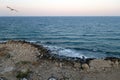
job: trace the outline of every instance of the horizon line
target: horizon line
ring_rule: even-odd
[[[67,15],[63,16],[57,15],[53,16],[49,16],[45,15],[47,16],[0,16],[1,17],[120,17],[120,15],[118,16],[119,15],[115,15],[105,16],[107,15],[103,16],[101,15],[95,16],[97,15],[93,16],[74,16],[76,15],[72,16],[74,15],[69,16],[65,16]]]

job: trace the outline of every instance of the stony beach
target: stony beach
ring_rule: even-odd
[[[0,80],[119,80],[120,78],[120,60],[119,58],[111,57],[107,57],[104,59],[92,59],[94,58],[84,60],[79,58],[73,58],[56,55],[50,54],[51,51],[45,48],[41,45],[39,45],[32,43],[24,41],[15,41],[11,40],[6,42],[0,43]],[[53,78],[55,79],[52,79]]]

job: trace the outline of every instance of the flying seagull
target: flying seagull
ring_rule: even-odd
[[[7,8],[11,10],[12,11],[19,12],[17,10],[7,6]]]

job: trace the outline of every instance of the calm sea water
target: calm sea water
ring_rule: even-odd
[[[42,44],[49,49],[52,50],[52,53],[62,55],[74,57],[79,57],[83,56],[88,57],[93,57],[100,58],[108,56],[120,57],[120,17],[0,17],[0,42],[12,39],[15,40],[25,40],[37,43],[38,44]]]

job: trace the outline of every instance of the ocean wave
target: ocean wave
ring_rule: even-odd
[[[101,50],[95,48],[91,49],[83,48],[70,48],[68,49],[73,49],[77,50],[86,51],[97,53],[101,53],[106,55],[108,57],[112,57],[112,56],[116,57],[120,57],[120,52],[109,51]]]
[[[61,47],[50,45],[42,45],[44,46],[53,52],[52,53],[52,54],[65,55],[63,56],[73,57],[77,57],[81,58],[83,56],[87,58],[99,58],[112,57],[120,57],[120,53],[118,52],[112,52],[101,50],[94,48],[94,49],[80,48],[72,48],[68,47],[64,48],[66,47]]]
[[[81,53],[77,53],[75,50],[62,48],[63,47],[52,46],[48,45],[50,46],[47,45],[44,45],[44,46],[52,51],[52,54],[65,55],[63,56],[74,57],[80,57],[85,56],[87,59],[87,56],[86,56]]]
[[[0,43],[3,43],[7,41],[5,41],[0,41]]]
[[[44,43],[45,42],[33,40],[25,40],[31,43],[33,43],[43,45],[43,46],[51,51],[51,54],[57,54],[61,56],[74,57],[82,58],[83,55],[85,58],[98,58],[113,57],[120,57],[120,53],[119,52],[115,52],[105,51],[99,50],[95,48],[93,49],[82,48],[74,47],[62,47],[50,44],[49,45]],[[0,40],[0,43],[7,42],[4,40]]]
[[[49,48],[47,49],[51,50],[52,55],[53,54],[56,54],[69,57],[75,57],[82,58],[82,56],[86,57],[87,58],[103,58],[108,56],[104,53],[98,52],[89,51],[85,50],[84,51],[82,50],[78,50],[66,48],[55,46],[48,45],[44,45],[44,47]],[[116,56],[115,55],[115,57],[116,57]]]
[[[52,45],[55,43],[53,42],[54,43],[50,42],[35,41],[29,41],[31,42],[38,43],[36,44],[41,44],[45,47],[50,50],[52,54],[56,54],[64,56],[73,57],[83,58],[81,57],[83,56],[87,58],[98,58],[113,57],[120,57],[120,53],[118,52],[111,52],[97,49],[97,48],[90,49],[86,48],[71,47],[61,47],[56,45]]]

